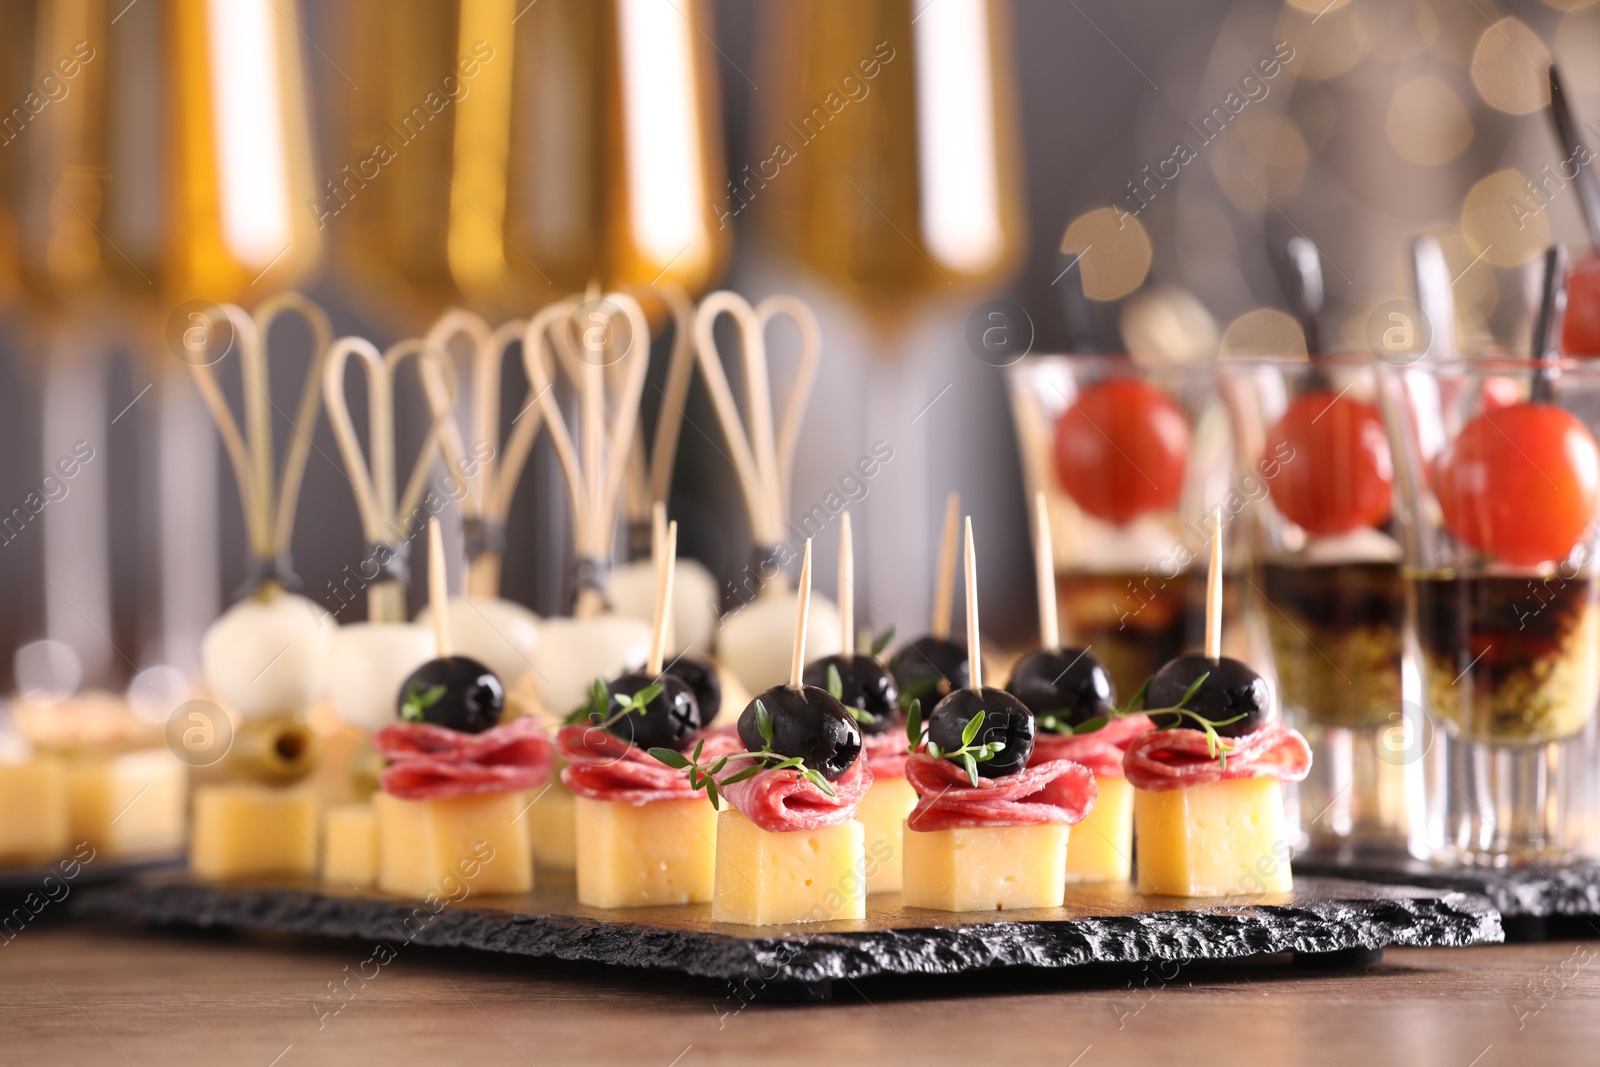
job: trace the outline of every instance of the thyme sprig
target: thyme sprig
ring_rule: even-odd
[[[757,725],[764,747],[758,751],[745,751],[728,754],[703,763],[704,738],[698,741],[690,757],[670,748],[650,748],[648,753],[667,766],[686,771],[691,787],[696,790],[704,789],[714,805],[720,806],[719,788],[751,778],[762,771],[792,769],[830,798],[836,796],[836,791],[818,769],[807,767],[803,758],[786,756],[772,749],[774,734],[772,720],[762,701],[758,699],[754,703]],[[750,759],[752,764],[719,781],[716,776],[724,771],[730,760]]]
[[[912,752],[922,751],[936,758],[943,758],[963,766],[972,787],[978,786],[978,764],[991,760],[1007,747],[1003,741],[995,741],[977,745],[972,744],[981,732],[987,713],[981,709],[963,726],[960,748],[943,752],[937,743],[928,738],[928,732],[922,719],[920,700],[913,700],[909,708],[906,729]]]
[[[1192,682],[1176,705],[1164,708],[1150,709],[1142,707],[1151,684],[1149,678],[1125,705],[1107,715],[1097,716],[1075,725],[1068,724],[1061,717],[1065,708],[1035,717],[1040,728],[1054,732],[1081,735],[1097,732],[1113,720],[1139,715],[1157,716],[1170,715],[1174,720],[1156,728],[1163,730],[1182,727],[1187,718],[1206,735],[1208,757],[1217,759],[1222,770],[1226,770],[1227,755],[1234,750],[1234,746],[1221,738],[1215,729],[1246,719],[1248,712],[1215,722],[1186,707],[1209,677],[1207,671]]]
[[[405,694],[400,711],[400,718],[406,722],[424,722],[424,711],[437,703],[447,694],[447,686],[440,685],[424,688],[420,682],[414,682]]]
[[[619,694],[611,695],[603,679],[597,677],[592,683],[588,702],[567,715],[564,720],[564,725],[578,725],[588,721],[602,729],[607,730],[629,714],[636,712],[640,715],[648,714],[648,705],[660,695],[665,686],[659,680],[629,695]]]

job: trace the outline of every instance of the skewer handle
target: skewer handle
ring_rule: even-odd
[[[671,613],[677,537],[677,522],[672,522],[668,526],[664,544],[659,552],[656,564],[657,570],[656,600],[647,672],[653,676],[662,672]]]
[[[958,493],[952,492],[948,497],[936,579],[936,584],[930,629],[932,636],[942,639],[949,638],[953,605],[953,590],[960,516],[960,501]]]
[[[445,558],[441,528],[438,518],[429,520],[429,542],[428,579],[430,614],[435,641],[436,658],[450,657],[453,653],[448,616],[448,587],[445,569]]]
[[[841,537],[839,567],[838,605],[840,624],[840,649],[842,654],[848,657],[855,652],[854,625],[854,595],[853,539],[850,513],[846,509],[841,516]]]
[[[1223,579],[1221,507],[1217,507],[1213,513],[1212,535],[1206,595],[1205,655],[1214,662],[1220,660],[1222,653]]]
[[[805,656],[805,640],[809,617],[809,599],[811,588],[811,572],[812,550],[811,540],[807,538],[797,592],[797,611],[793,642],[789,688],[797,690],[802,688]]]
[[[1041,647],[1047,651],[1056,651],[1061,647],[1055,584],[1053,549],[1045,492],[1038,490],[1035,495],[1035,559],[1041,642]]]
[[[971,520],[968,516],[965,521],[965,550],[964,554],[967,610],[966,621],[970,682],[972,691],[981,691],[983,684],[981,651],[979,641],[979,618],[975,552]]]

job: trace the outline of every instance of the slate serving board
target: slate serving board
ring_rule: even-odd
[[[1517,941],[1541,940],[1552,936],[1593,936],[1600,932],[1600,865],[1557,866],[1502,868],[1445,868],[1407,857],[1350,858],[1298,853],[1294,859],[1295,870],[1316,876],[1345,878],[1383,884],[1415,886],[1484,896],[1502,916],[1507,939]]]
[[[1469,894],[1300,877],[1292,894],[1233,900],[1145,897],[1126,885],[1070,886],[1067,906],[1053,909],[955,914],[903,907],[897,894],[869,897],[867,919],[765,928],[711,922],[709,905],[603,910],[577,905],[571,879],[541,874],[541,888],[526,896],[467,899],[432,912],[412,900],[306,882],[212,885],[179,876],[158,876],[86,892],[76,903],[78,913],[197,927],[240,927],[313,935],[452,947],[677,972],[741,983],[754,999],[827,999],[833,981],[888,975],[951,975],[1002,967],[1068,968],[1099,964],[1217,960],[1283,952],[1334,964],[1370,961],[1387,946],[1458,946],[1502,941],[1500,916],[1485,898]]]

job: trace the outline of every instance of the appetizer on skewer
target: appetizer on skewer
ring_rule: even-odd
[[[580,904],[605,908],[711,902],[716,861],[717,810],[707,795],[696,790],[681,772],[651,753],[662,748],[680,754],[695,745],[705,724],[691,685],[662,669],[671,609],[678,526],[671,524],[658,559],[658,578],[650,657],[643,671],[631,671],[607,683],[597,679],[590,705],[576,713],[557,734],[556,751],[567,764],[560,776],[575,796],[577,897]]]
[[[253,318],[232,305],[221,307],[238,342],[246,423],[242,434],[209,364],[190,364],[191,373],[219,429],[241,494],[252,564],[243,598],[212,624],[201,641],[202,668],[209,690],[238,721],[226,759],[232,781],[201,786],[194,793],[190,868],[199,877],[217,880],[266,875],[312,875],[316,869],[317,801],[309,789],[288,789],[313,770],[319,751],[318,736],[307,726],[306,712],[321,696],[339,627],[318,605],[287,590],[297,584],[289,558],[297,499],[319,408],[330,327],[322,310],[295,293],[265,302]],[[313,354],[281,472],[275,472],[265,338],[277,314],[297,310],[312,327]],[[217,730],[217,723],[194,722],[200,734]]]
[[[460,336],[471,345],[471,440],[464,440],[454,414],[446,415],[437,436],[445,468],[444,489],[462,508],[467,575],[465,594],[451,597],[448,607],[453,638],[461,652],[485,664],[512,689],[530,666],[537,646],[539,619],[529,608],[499,596],[501,562],[505,547],[505,522],[523,469],[542,420],[542,411],[532,404],[515,421],[510,433],[501,442],[500,411],[502,365],[507,348],[522,336],[526,322],[512,319],[493,330],[477,315],[458,309],[443,314],[426,335],[429,343],[448,359],[450,342]],[[446,381],[427,364],[422,377],[432,406],[448,410],[453,406]]]
[[[1123,770],[1133,787],[1138,886],[1144,892],[1185,897],[1287,892],[1291,887],[1290,854],[1281,783],[1300,781],[1309,772],[1312,756],[1303,736],[1279,722],[1268,682],[1244,663],[1221,655],[1222,569],[1220,509],[1214,514],[1209,572],[1205,653],[1179,656],[1153,675],[1143,699],[1156,728],[1138,737],[1127,749]]]
[[[967,647],[950,635],[960,511],[959,494],[952,492],[948,497],[933,602],[930,633],[914,640],[899,649],[888,663],[898,689],[898,699],[902,710],[908,709],[914,699],[928,708],[953,691],[971,684]]]
[[[832,654],[810,662],[803,675],[804,685],[822,689],[841,702],[858,723],[873,781],[857,808],[856,818],[864,827],[868,894],[900,891],[903,823],[917,802],[916,794],[905,778],[904,769],[908,750],[894,677],[871,649],[865,652]],[[838,595],[841,647],[850,648],[854,643],[853,627],[854,571],[850,512],[842,512]]]
[[[388,762],[372,800],[377,835],[378,889],[415,897],[452,896],[451,882],[470,882],[474,894],[526,893],[533,888],[534,871],[530,840],[520,820],[528,802],[524,795],[548,781],[553,761],[551,747],[533,718],[522,717],[500,724],[505,692],[498,678],[481,663],[453,653],[446,605],[448,597],[441,537],[437,519],[429,521],[429,589],[436,657],[417,667],[398,689],[398,722],[384,727],[373,737],[374,750]]]
[[[1035,549],[1041,637],[1041,647],[1022,656],[1015,665],[1005,689],[1033,712],[1036,726],[1031,765],[1065,758],[1088,768],[1095,778],[1096,800],[1084,819],[1070,828],[1066,870],[1068,881],[1125,881],[1130,877],[1133,840],[1133,794],[1121,767],[1127,745],[1153,725],[1145,715],[1117,715],[1115,687],[1103,663],[1088,649],[1061,647],[1055,589],[1050,529],[1043,490],[1035,495]]]
[[[790,477],[799,432],[820,354],[820,332],[811,308],[793,297],[772,295],[753,307],[737,294],[721,290],[704,298],[697,313],[695,329],[699,364],[744,495],[754,547],[747,571],[736,585],[741,597],[752,597],[725,616],[717,635],[719,661],[750,692],[760,692],[786,677],[788,665],[782,657],[789,643],[789,629],[796,617],[807,619],[806,645],[819,654],[838,652],[835,607],[822,596],[813,597],[809,613],[796,613],[797,595],[781,569],[795,558],[787,523]],[[802,337],[799,364],[776,428],[765,338],[766,327],[779,315],[792,319]],[[736,325],[744,371],[746,401],[743,416],[729,386],[713,334],[714,322],[726,313]]]
[[[433,644],[426,628],[407,621],[405,598],[410,578],[409,558],[412,539],[422,532],[422,519],[430,512],[421,505],[438,446],[439,431],[448,415],[454,392],[454,369],[434,344],[417,338],[400,342],[381,352],[365,338],[347,337],[334,342],[323,370],[327,412],[352,486],[367,548],[354,585],[347,579],[339,595],[367,592],[367,620],[341,625],[330,648],[327,693],[343,720],[362,731],[375,732],[392,720],[392,698],[410,672],[433,655]],[[395,387],[398,368],[407,359],[416,359],[423,383],[436,375],[446,383],[440,391],[426,390],[431,410],[431,423],[405,486],[397,493],[395,442]],[[364,453],[349,412],[344,381],[346,364],[352,355],[360,361],[367,378],[370,454]],[[359,777],[370,778],[366,771],[356,770]]]
[[[907,906],[953,911],[996,910],[1061,906],[1065,897],[1069,828],[1087,815],[1096,802],[1095,778],[1088,769],[1067,759],[1030,764],[1035,737],[1034,713],[1014,695],[983,685],[974,547],[970,517],[964,525],[968,647],[972,654],[970,684],[946,695],[923,724],[919,702],[910,710],[906,729],[914,750],[906,765],[906,776],[920,797],[905,823],[902,897]]]
[[[697,746],[688,757],[669,748],[651,751],[662,761],[684,769],[691,784],[729,805],[718,814],[716,873],[711,917],[718,922],[766,925],[865,917],[864,827],[853,816],[873,780],[857,722],[843,704],[823,689],[802,684],[812,554],[807,540],[799,581],[789,683],[767,688],[744,709],[736,729],[743,751],[727,752],[718,740]]]

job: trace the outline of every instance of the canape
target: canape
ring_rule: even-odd
[[[920,798],[906,822],[902,899],[907,906],[952,911],[988,911],[1061,906],[1065,895],[1070,825],[1080,822],[1096,804],[1095,780],[1089,770],[1067,759],[1030,764],[1035,734],[1034,714],[1016,696],[983,685],[978,624],[976,574],[970,518],[965,539],[968,645],[972,653],[970,684],[942,698],[924,724],[919,703],[908,714],[907,733],[914,751],[906,763],[906,776]]]

